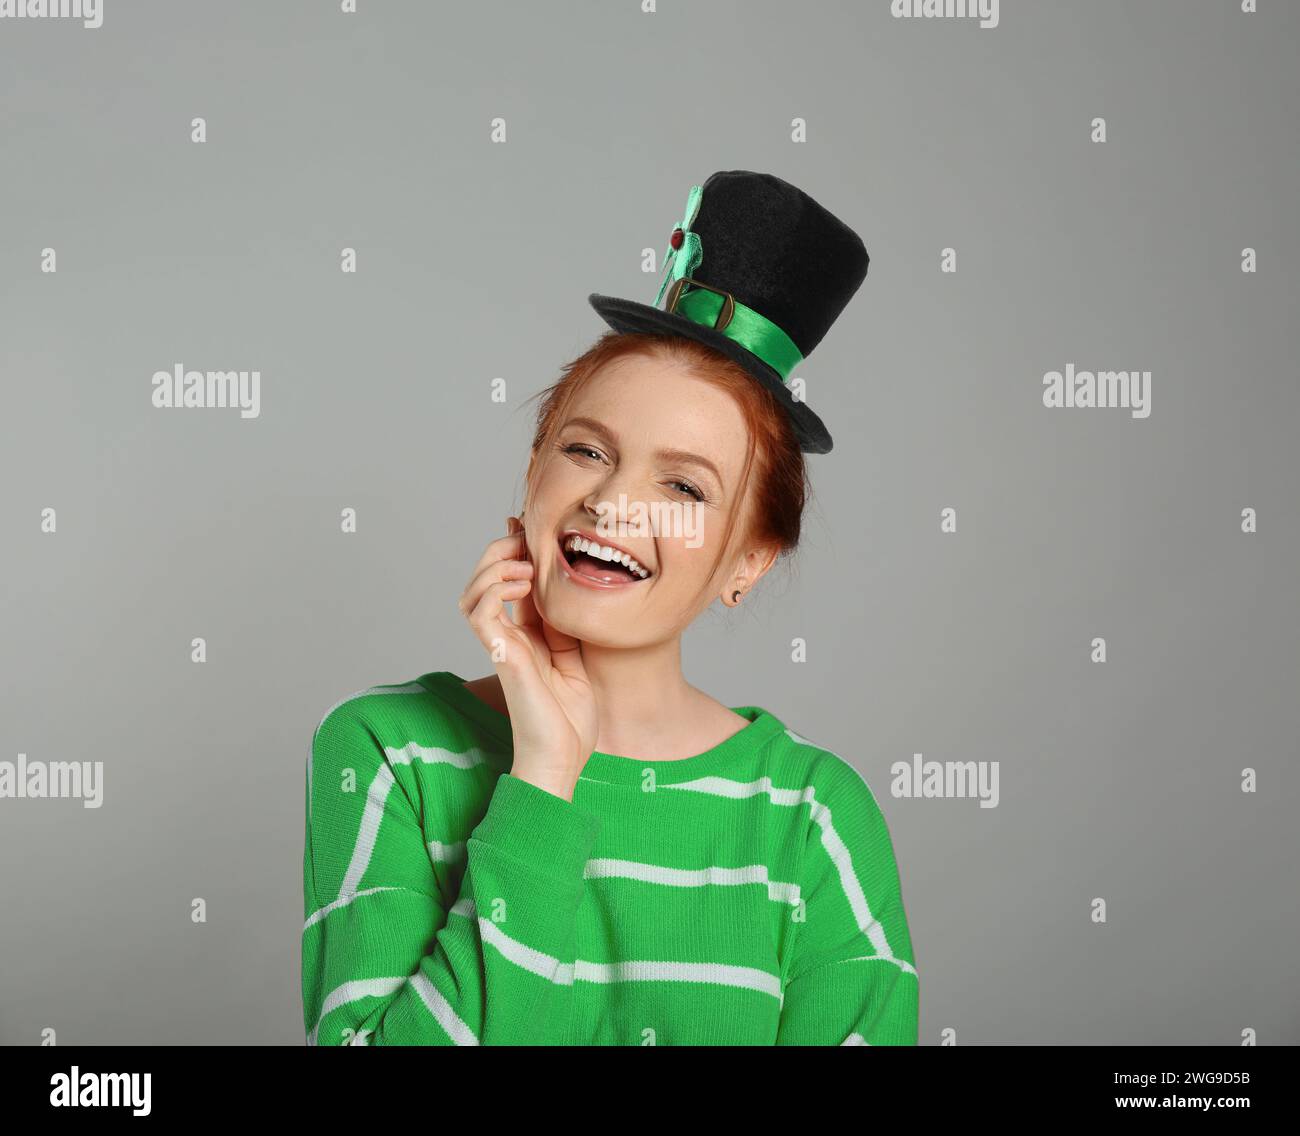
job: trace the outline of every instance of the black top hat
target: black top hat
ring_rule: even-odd
[[[774,394],[791,419],[803,453],[829,453],[834,443],[822,420],[786,385],[795,367],[812,352],[865,279],[870,258],[859,236],[804,192],[774,175],[737,170],[716,172],[701,186],[692,186],[683,220],[672,230],[662,283],[653,306],[595,293],[588,300],[611,327],[621,333],[642,331],[683,335],[712,346],[736,361]]]

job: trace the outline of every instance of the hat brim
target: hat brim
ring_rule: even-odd
[[[833,442],[823,422],[803,401],[795,399],[779,374],[769,365],[735,341],[720,332],[673,313],[635,301],[592,293],[588,300],[599,315],[617,332],[644,332],[681,335],[698,341],[716,349],[740,365],[774,395],[791,419],[802,452],[819,454],[830,453]]]

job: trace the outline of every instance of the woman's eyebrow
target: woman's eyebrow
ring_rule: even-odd
[[[692,463],[710,471],[721,484],[723,479],[716,465],[706,457],[679,448],[665,448],[656,451],[656,457],[663,460]],[[597,420],[582,415],[570,419],[565,423],[565,427],[581,426],[596,432],[612,445],[617,445],[617,438],[609,428]]]
[[[599,434],[612,444],[616,443],[616,439],[612,431],[602,423],[595,419],[583,416],[578,416],[567,420],[561,429],[577,426],[585,427]]]
[[[680,449],[671,448],[658,450],[655,455],[661,459],[670,461],[691,463],[711,471],[720,484],[723,480],[720,473],[715,465],[708,458]]]

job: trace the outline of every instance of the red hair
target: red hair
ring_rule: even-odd
[[[745,539],[738,547],[775,545],[779,555],[792,553],[798,545],[804,509],[812,493],[806,463],[789,419],[773,394],[756,381],[744,368],[717,350],[689,337],[651,333],[621,333],[611,329],[603,334],[590,348],[561,368],[561,378],[532,398],[540,399],[526,480],[530,492],[540,467],[539,456],[549,454],[556,434],[567,418],[568,407],[593,376],[615,360],[631,356],[642,356],[681,366],[695,376],[730,393],[739,406],[747,428],[748,442],[745,464],[719,552],[710,573],[710,579],[725,556],[742,509],[749,505]]]

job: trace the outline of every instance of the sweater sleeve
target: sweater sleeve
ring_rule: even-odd
[[[509,773],[500,774],[484,815],[466,841],[466,863],[457,900],[449,905],[440,897],[418,811],[394,775],[388,753],[356,712],[344,707],[324,720],[314,736],[308,774],[304,878],[305,915],[301,954],[304,1018],[308,1045],[393,1045],[558,1044],[572,1005],[576,913],[584,890],[584,869],[600,826],[598,817]]]
[[[919,1038],[919,982],[890,833],[869,786],[855,770],[846,766],[828,781],[826,800],[816,788],[809,803],[812,822],[801,875],[802,918],[794,938],[776,1040],[777,1045],[917,1045]]]

